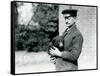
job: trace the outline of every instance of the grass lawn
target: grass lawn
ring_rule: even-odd
[[[33,52],[19,51],[15,52],[15,65],[16,63],[15,68],[15,72],[18,73],[29,73],[40,72],[44,72],[55,71],[55,65],[54,64],[50,62],[50,56],[45,52],[41,52],[37,53]]]

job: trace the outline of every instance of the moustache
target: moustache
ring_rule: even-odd
[[[67,22],[66,22],[66,24],[71,24]]]

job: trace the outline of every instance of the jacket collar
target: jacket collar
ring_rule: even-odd
[[[72,25],[72,27],[66,29],[64,33],[63,34],[64,37],[69,34],[72,33],[77,29],[75,23]]]
[[[73,32],[77,29],[75,24],[73,24],[71,28],[68,29],[67,33],[69,33]]]

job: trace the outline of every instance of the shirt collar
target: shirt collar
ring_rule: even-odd
[[[72,26],[72,28],[71,26],[68,30],[68,33],[73,32],[76,28],[75,22]]]
[[[72,32],[74,32],[74,31],[76,28],[75,22],[70,28],[66,28],[65,32],[62,34],[64,35],[68,34]]]

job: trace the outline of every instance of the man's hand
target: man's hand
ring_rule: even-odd
[[[51,55],[53,56],[57,56],[61,57],[61,53],[58,48],[54,47],[49,50]]]

